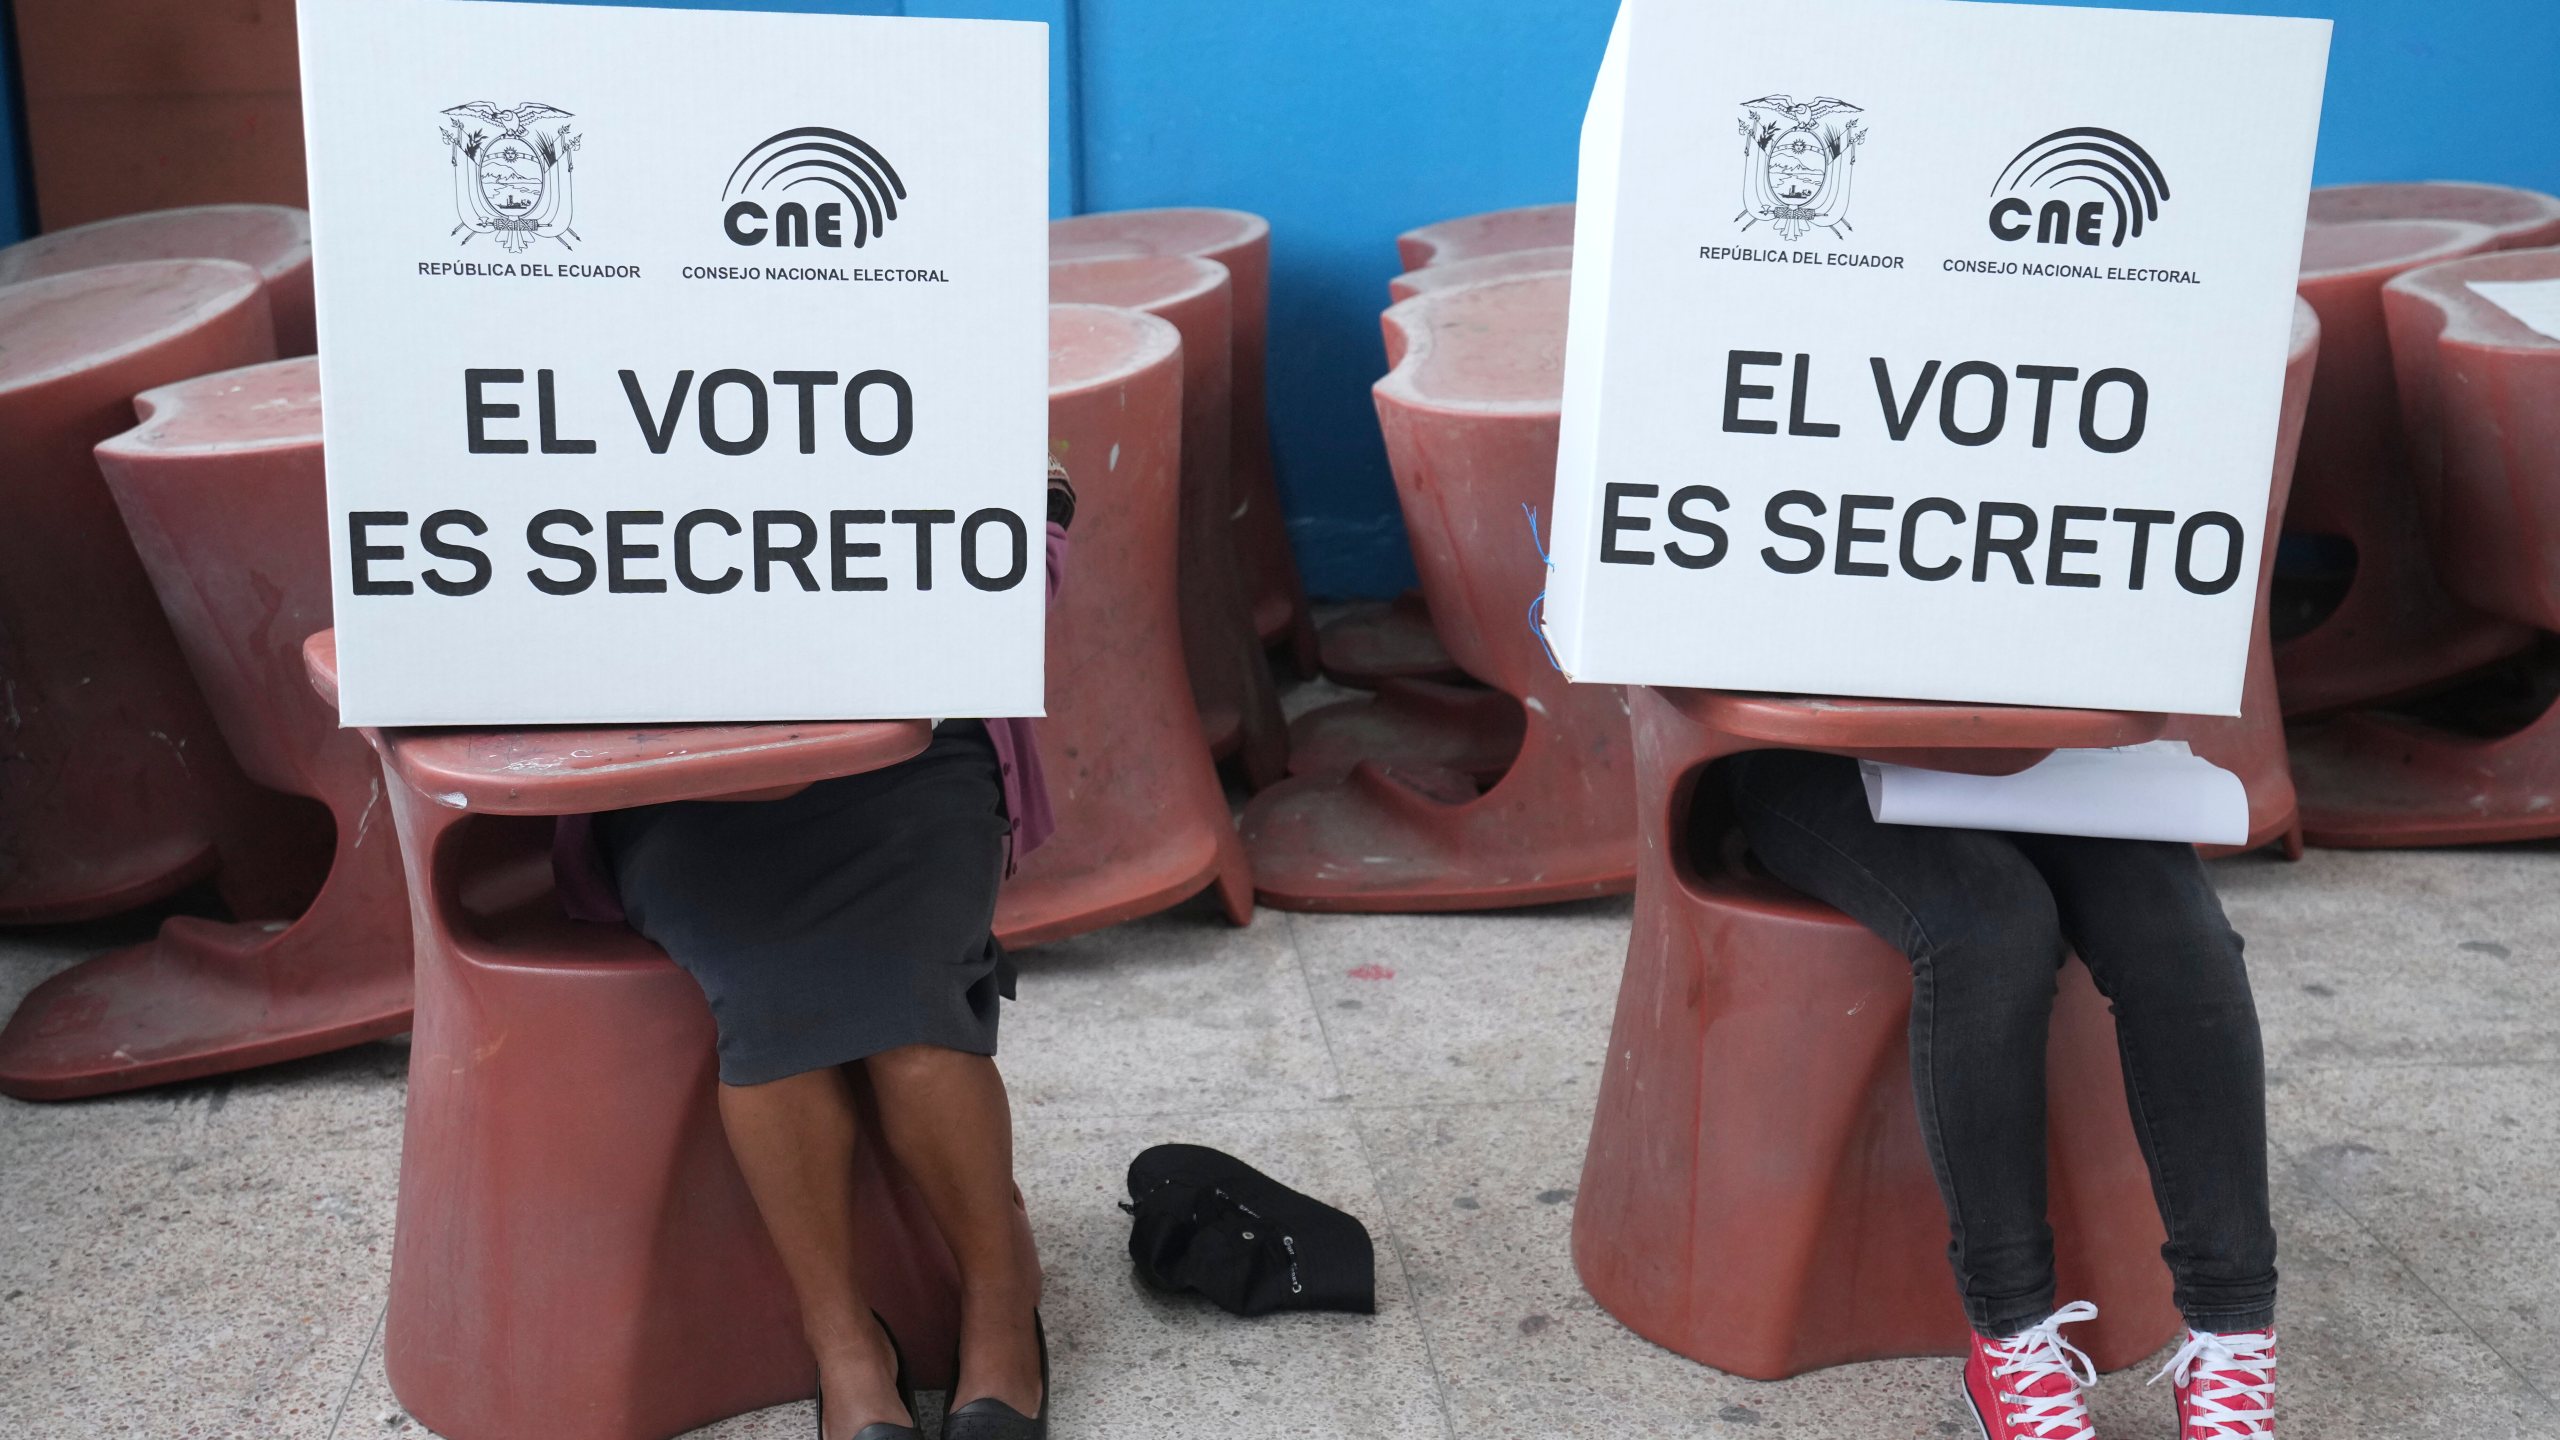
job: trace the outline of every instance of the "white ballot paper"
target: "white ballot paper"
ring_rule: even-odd
[[[1986,777],[1863,760],[1860,768],[1872,814],[1878,823],[2226,845],[2245,844],[2250,823],[2245,787],[2236,775],[2194,755],[2184,741],[2160,741],[2115,749],[2066,749],[2015,775]]]
[[[2560,341],[2560,280],[2546,279],[2522,281],[2472,281],[2469,288],[2525,326],[2546,337]]]

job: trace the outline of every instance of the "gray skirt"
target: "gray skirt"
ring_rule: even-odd
[[[994,750],[979,721],[944,721],[923,754],[888,769],[814,784],[793,796],[769,802],[683,802],[598,815],[596,833],[631,924],[698,980],[718,1030],[719,1078],[730,1085],[756,1085],[919,1043],[990,1056],[996,1052],[999,997],[1012,998],[1013,972],[991,930],[1010,832]]]

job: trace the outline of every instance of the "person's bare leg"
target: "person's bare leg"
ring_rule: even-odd
[[[957,1263],[963,1289],[959,1376],[951,1400],[953,1408],[983,1397],[993,1397],[1025,1415],[1037,1415],[1042,1398],[1032,1315],[1042,1288],[1037,1254],[1018,1222],[1009,1102],[992,1058],[921,1044],[875,1055],[866,1062],[879,1105],[884,1143],[916,1183]]]
[[[828,1440],[840,1440],[873,1423],[914,1424],[896,1388],[893,1354],[859,1287],[854,1269],[853,1158],[858,1135],[848,1077],[835,1067],[756,1086],[720,1086],[719,1104],[727,1137],[797,1297],[808,1342],[818,1361]]]

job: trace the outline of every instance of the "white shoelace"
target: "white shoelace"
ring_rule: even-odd
[[[2273,1435],[2275,1340],[2271,1333],[2228,1335],[2191,1330],[2186,1342],[2151,1383],[2168,1377],[2181,1386],[2192,1386],[2190,1428],[2180,1440],[2266,1440]]]
[[[1995,1362],[1991,1372],[1995,1384],[2004,1385],[1997,1398],[2010,1412],[2010,1423],[2041,1440],[2097,1440],[2081,1390],[2096,1383],[2097,1374],[2089,1356],[2060,1337],[2062,1326],[2094,1319],[2099,1313],[2093,1304],[2083,1301],[2064,1306],[2045,1322],[2007,1340],[1985,1347]],[[2069,1389],[2051,1396],[2034,1396],[2018,1393],[2024,1385],[2052,1376],[2068,1380]],[[2020,1377],[2014,1389],[2002,1384],[2011,1376]]]

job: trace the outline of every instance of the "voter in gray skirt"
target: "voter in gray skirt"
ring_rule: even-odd
[[[818,1368],[820,1440],[919,1440],[896,1341],[863,1298],[854,1265],[853,1154],[858,1138],[850,1070],[860,1065],[876,1098],[881,1142],[914,1180],[955,1260],[962,1286],[960,1348],[946,1440],[1037,1440],[1047,1433],[1047,1353],[1037,1314],[1041,1268],[1017,1209],[1009,1102],[995,1063],[999,1001],[1012,995],[1012,972],[992,931],[999,887],[1016,853],[1036,847],[1053,824],[1028,720],[940,721],[924,752],[898,765],[773,795],[651,806],[564,821],[554,851],[563,902],[581,919],[626,919],[697,979],[717,1027],[723,1128],[794,1288]],[[1074,505],[1063,471],[1051,468],[1048,585],[1054,596]]]

